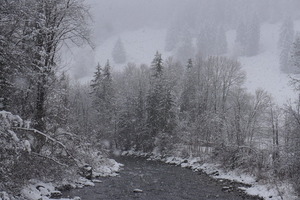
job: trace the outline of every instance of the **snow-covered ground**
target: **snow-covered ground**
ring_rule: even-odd
[[[240,57],[236,58],[241,62],[243,68],[247,74],[247,80],[244,86],[253,94],[257,88],[263,89],[270,93],[274,97],[274,101],[280,105],[285,104],[290,99],[294,99],[296,95],[289,83],[289,76],[280,72],[279,65],[279,51],[277,47],[279,35],[280,23],[276,24],[263,24],[261,28],[261,46],[259,55],[251,57]],[[153,29],[145,27],[135,31],[127,31],[119,35],[115,35],[111,37],[96,48],[94,61],[95,67],[98,62],[104,66],[108,58],[114,70],[122,70],[126,64],[118,64],[114,63],[111,54],[113,48],[118,38],[122,39],[127,55],[127,62],[132,62],[138,64],[150,64],[156,52],[159,51],[165,59],[175,54],[175,52],[168,52],[164,51],[166,30],[164,29]],[[229,48],[228,56],[232,56],[234,50],[235,30],[227,31],[228,46]],[[295,31],[300,31],[300,20],[295,23]],[[86,77],[82,80],[84,81],[90,80],[92,75],[90,77]]]
[[[98,177],[117,176],[123,165],[119,163],[114,160],[98,154],[98,152],[93,153],[89,153],[89,155],[93,160],[94,164],[94,168],[87,164],[86,164],[85,169],[91,172],[91,180],[83,177],[78,174],[74,173],[66,179],[64,177],[63,181],[56,181],[54,180],[49,183],[45,183],[39,180],[29,180],[27,184],[23,186],[23,188],[20,193],[21,197],[16,199],[29,200],[50,200],[51,198],[60,197],[62,193],[55,188],[81,188],[85,186],[95,186],[94,182],[99,182]],[[27,127],[26,122],[22,120],[19,116],[6,111],[0,111],[0,127],[1,143],[2,147],[6,148],[5,150],[12,152],[16,154],[21,151],[25,151],[31,155],[31,146],[30,142],[26,138],[22,138],[20,134],[16,134],[13,130],[13,128],[20,127]],[[6,192],[0,190],[0,200],[15,200],[16,198],[12,197]],[[53,141],[57,141],[50,137],[48,135],[47,138],[51,138]],[[77,197],[73,200],[78,200],[81,198]],[[77,166],[81,163],[78,159]],[[25,154],[17,154],[21,156]],[[0,170],[1,173],[5,171]],[[3,163],[5,164],[5,158]],[[7,167],[8,165],[3,165]]]
[[[79,177],[73,180],[66,180],[60,183],[46,183],[36,180],[30,180],[28,185],[24,186],[21,192],[22,199],[31,200],[53,200],[52,198],[61,196],[61,192],[55,189],[60,188],[66,186],[73,188],[81,188],[85,186],[95,186],[95,183],[100,182],[96,177],[103,176],[116,176],[118,172],[123,165],[119,163],[112,159],[104,158],[102,160],[102,167],[98,168],[93,171],[93,179],[91,180],[81,177]],[[63,199],[54,198],[60,200],[80,200],[80,197],[75,197],[71,199],[61,198]],[[2,200],[1,198],[0,196],[0,200]],[[9,200],[11,199],[6,199]]]
[[[117,64],[113,62],[112,55],[112,50],[118,38],[121,38],[126,52],[127,62],[136,63],[137,65],[144,64],[150,64],[152,61],[157,50],[158,51],[163,54],[163,57],[166,58],[172,54],[164,51],[165,44],[164,41],[165,40],[166,30],[162,29],[153,29],[145,27],[138,30],[131,32],[132,31],[123,32],[122,34],[113,36],[104,42],[96,48],[95,59],[95,63],[100,62],[103,66],[108,59],[115,70],[122,70],[126,64]]]
[[[102,160],[102,164],[101,168],[96,169],[95,172],[93,170],[93,179],[91,180],[81,177],[75,177],[71,180],[66,180],[62,182],[54,183],[47,183],[37,180],[29,180],[28,184],[24,186],[20,193],[21,195],[21,199],[32,200],[55,200],[53,199],[62,200],[80,200],[80,197],[74,197],[71,199],[63,198],[59,199],[61,192],[55,188],[61,188],[65,187],[72,188],[81,188],[87,186],[95,186],[95,183],[102,182],[96,178],[102,176],[116,176],[118,171],[120,170],[123,165],[119,163],[112,159],[104,158]],[[14,200],[15,198],[6,193],[3,190],[0,194],[0,200]]]
[[[264,24],[261,28],[261,39],[260,52],[257,56],[249,57],[239,57],[238,59],[241,63],[243,68],[247,74],[247,79],[245,85],[249,92],[254,93],[256,89],[260,88],[265,90],[273,96],[275,103],[282,105],[288,101],[296,98],[296,94],[290,84],[290,79],[289,75],[280,72],[279,61],[279,56],[280,52],[278,48],[278,43],[280,28],[280,24]],[[232,52],[234,40],[235,34],[233,30],[228,33],[228,38],[230,46]],[[298,21],[295,25],[295,30],[300,31],[300,22]]]
[[[120,170],[123,165],[121,163],[117,163],[115,160],[107,158],[102,158],[101,166],[93,170],[93,176],[92,180],[87,179],[82,177],[75,178],[74,180],[66,180],[60,183],[46,183],[36,180],[30,180],[29,184],[22,189],[21,194],[24,199],[29,200],[34,200],[38,199],[43,200],[52,200],[51,197],[59,197],[62,193],[55,188],[60,188],[66,186],[73,188],[81,188],[85,186],[95,186],[94,182],[95,183],[100,182],[96,177],[103,176],[101,177],[110,176],[117,176]],[[68,200],[80,200],[79,196]],[[62,198],[61,200],[67,200],[69,199]]]

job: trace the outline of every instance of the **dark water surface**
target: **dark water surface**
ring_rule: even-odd
[[[253,197],[248,197],[235,189],[230,192],[224,191],[224,186],[235,185],[227,181],[220,182],[211,178],[204,173],[194,172],[192,170],[166,164],[156,161],[148,161],[144,158],[124,157],[117,157],[116,160],[124,165],[124,169],[120,172],[120,176],[116,177],[99,178],[104,182],[100,183],[96,183],[96,187],[86,187],[82,189],[76,189],[69,191],[63,192],[64,197],[69,197],[80,196],[82,200],[117,200],[115,199],[125,200],[137,199],[146,200],[214,200],[218,199],[223,200],[240,200],[245,199],[249,200],[260,199]],[[144,191],[141,193],[134,193],[135,188]]]

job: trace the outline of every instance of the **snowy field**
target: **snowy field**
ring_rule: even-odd
[[[279,61],[279,55],[280,53],[277,47],[279,35],[280,24],[264,24],[261,29],[261,43],[260,54],[256,56],[250,57],[242,57],[238,58],[247,74],[246,86],[250,92],[254,93],[257,88],[261,88],[271,93],[274,98],[275,103],[282,105],[288,101],[296,98],[296,94],[293,89],[290,85],[290,80],[289,75],[280,72]],[[295,25],[295,30],[300,32],[300,25],[299,20]],[[231,43],[233,42],[231,37]]]
[[[247,74],[247,79],[245,85],[249,92],[254,93],[256,89],[262,88],[274,96],[274,102],[280,105],[285,104],[289,99],[294,99],[296,95],[289,83],[289,76],[280,72],[279,65],[279,52],[277,46],[279,35],[280,24],[264,24],[261,28],[261,38],[260,51],[259,55],[251,57],[240,57],[236,58],[241,62],[243,68]],[[95,67],[98,62],[103,66],[109,58],[114,70],[122,70],[126,64],[118,64],[114,63],[111,54],[113,48],[118,38],[122,39],[127,55],[127,63],[130,62],[138,64],[136,65],[145,64],[150,65],[157,50],[162,54],[164,60],[170,56],[174,55],[175,51],[171,52],[166,52],[164,49],[166,30],[164,29],[152,29],[145,27],[135,31],[128,31],[121,34],[112,36],[96,48],[94,61]],[[235,35],[235,31],[227,31],[227,37],[229,50],[227,55],[233,57]],[[295,23],[295,31],[300,31],[300,20]],[[85,77],[80,81],[87,81],[91,79],[91,74],[90,77]]]
[[[164,47],[166,31],[165,29],[161,30],[162,29],[151,29],[146,27],[132,32],[124,32],[120,35],[113,36],[107,40],[102,44],[96,48],[95,57],[95,63],[99,62],[103,65],[109,59],[112,65],[115,70],[122,70],[126,64],[118,64],[114,63],[112,57],[111,53],[114,46],[119,37],[121,38],[125,48],[127,58],[127,62],[134,63],[138,65],[145,64],[149,65],[152,61],[157,50],[162,54],[163,58],[166,58],[172,55],[171,51],[170,53],[165,52]]]

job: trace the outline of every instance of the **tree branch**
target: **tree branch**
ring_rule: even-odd
[[[54,159],[47,156],[42,155],[34,152],[31,152],[32,155],[38,156],[52,161],[59,165],[66,167],[70,167],[68,165],[61,163],[58,161],[54,160]]]
[[[75,162],[78,167],[78,160],[72,156],[72,155],[67,149],[65,145],[59,141],[58,141],[55,139],[49,136],[42,132],[35,129],[30,129],[18,127],[13,127],[13,129],[18,130],[20,130],[32,132],[36,134],[42,135],[43,136],[47,139],[53,142],[58,144],[59,145],[64,149],[68,156],[72,158]]]

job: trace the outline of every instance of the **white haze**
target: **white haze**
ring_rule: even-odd
[[[150,44],[142,44],[138,47],[130,46],[130,42],[125,46],[126,50],[130,50],[126,63],[122,65],[117,65],[111,62],[115,71],[121,69],[129,62],[144,63],[149,65],[156,49],[162,51],[164,39],[157,36],[151,36],[152,33],[164,34],[169,26],[173,23],[177,23],[181,26],[191,30],[192,34],[196,34],[201,25],[208,22],[211,23],[222,24],[228,33],[234,31],[240,21],[247,21],[251,16],[256,15],[260,21],[261,25],[268,24],[280,24],[285,17],[290,17],[295,21],[299,19],[300,1],[296,0],[214,0],[85,0],[89,4],[91,13],[93,18],[92,27],[92,39],[96,48],[87,47],[73,48],[71,52],[66,53],[63,60],[73,78],[77,80],[86,81],[91,79],[94,69],[99,61],[102,66],[106,60],[111,58],[112,45],[118,37],[123,36],[129,40],[140,35],[142,30],[148,30],[148,36],[152,40]],[[176,53],[174,52],[161,52],[165,58]],[[138,48],[143,48],[143,56],[134,56],[135,52],[141,53]],[[261,52],[265,51],[263,44],[265,41],[261,41]],[[249,86],[251,88],[256,87],[257,83]],[[254,63],[259,63],[253,56]],[[142,41],[141,37],[136,41]],[[251,83],[252,79],[247,82]],[[273,59],[270,63],[274,63]],[[227,38],[228,42],[231,39]],[[232,44],[227,45],[232,46]]]

